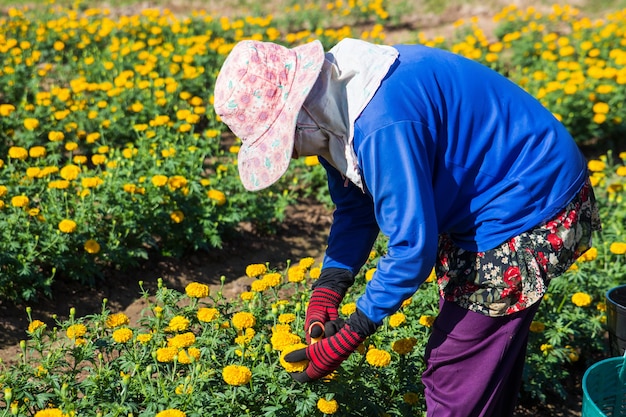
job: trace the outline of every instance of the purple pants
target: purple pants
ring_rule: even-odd
[[[507,316],[491,317],[462,308],[453,302],[440,301],[440,313],[433,325],[433,331],[427,345],[425,354],[426,368],[422,376],[422,381],[424,385],[428,417],[504,417],[513,415],[521,382],[530,325],[539,306],[539,302],[519,312]]]

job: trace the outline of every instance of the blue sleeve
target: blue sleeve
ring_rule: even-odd
[[[323,263],[323,268],[336,268],[347,269],[356,275],[367,259],[379,232],[378,226],[375,219],[372,200],[356,186],[348,181],[341,173],[320,157],[320,160],[327,172],[328,184],[330,195],[336,207],[334,212],[328,240],[328,244]]]
[[[438,242],[438,230],[432,186],[432,165],[436,162],[428,160],[434,151],[426,148],[433,143],[430,132],[424,125],[413,122],[398,122],[382,128],[364,138],[355,139],[355,147],[362,173],[373,200],[376,219],[382,233],[389,238],[387,255],[380,260],[372,280],[367,284],[365,292],[357,302],[357,307],[371,320],[378,323],[398,309],[403,301],[413,295],[430,273],[435,262]]]

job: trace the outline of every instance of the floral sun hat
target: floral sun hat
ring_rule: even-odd
[[[214,95],[214,108],[221,119],[242,142],[238,157],[239,174],[244,187],[251,191],[263,189],[277,181],[286,171],[292,156],[297,116],[310,90],[318,77],[321,70],[325,55],[322,44],[317,40],[291,49],[274,43],[245,40],[237,44],[226,59],[216,80]]]

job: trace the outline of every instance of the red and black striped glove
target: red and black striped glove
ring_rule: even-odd
[[[376,331],[377,326],[357,309],[355,313],[345,323],[340,319],[326,323],[325,328],[325,337],[316,343],[287,354],[283,359],[287,362],[298,362],[308,359],[309,363],[306,369],[302,372],[290,373],[291,377],[298,382],[309,382],[317,380],[330,374],[338,368],[344,360],[348,358],[365,340],[368,336]]]
[[[333,268],[329,268],[323,270],[320,276],[313,286],[313,291],[309,301],[305,317],[305,331],[307,343],[310,343],[310,337],[318,338],[322,335],[323,325],[329,321],[338,319],[338,307],[343,299],[347,290],[352,284],[354,280],[353,274],[348,270]],[[321,323],[322,326],[311,326],[315,323]]]

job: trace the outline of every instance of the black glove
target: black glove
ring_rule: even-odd
[[[302,372],[290,373],[293,379],[299,382],[310,382],[328,375],[338,368],[343,361],[362,344],[367,337],[375,332],[378,326],[357,309],[345,323],[340,319],[326,323],[324,330],[325,337],[318,342],[301,349],[289,353],[283,358],[287,362],[298,362],[308,359],[309,363],[306,369]]]

